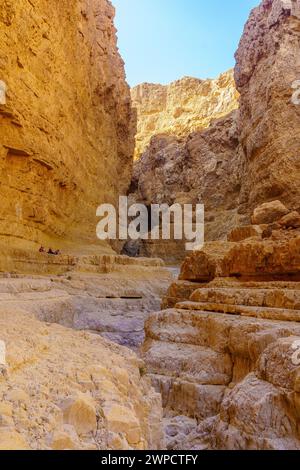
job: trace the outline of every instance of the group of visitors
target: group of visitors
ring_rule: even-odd
[[[50,248],[49,248],[48,252],[42,245],[41,248],[39,250],[40,253],[46,253],[50,255],[55,255],[57,256],[61,254],[60,251],[61,250],[55,250],[55,251]]]

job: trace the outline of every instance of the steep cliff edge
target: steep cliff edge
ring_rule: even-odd
[[[18,1],[1,0],[0,25],[0,72],[1,88],[0,123],[0,190],[1,198],[0,221],[0,241],[15,247],[36,249],[37,244],[78,249],[97,242],[95,232],[96,222],[96,209],[102,202],[114,202],[120,193],[125,193],[130,182],[134,144],[134,134],[129,89],[125,81],[123,62],[117,50],[113,6],[106,0],[49,1],[45,0]],[[103,250],[110,251],[109,246],[103,246]]]

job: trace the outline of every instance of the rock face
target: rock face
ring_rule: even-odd
[[[241,220],[237,211],[240,189],[240,176],[242,169],[237,156],[238,138],[236,122],[238,112],[234,111],[228,115],[215,121],[208,129],[192,133],[180,138],[170,135],[155,136],[139,161],[135,163],[132,186],[135,199],[148,205],[167,203],[171,205],[175,203],[188,204],[204,203],[206,215],[205,233],[206,239],[211,240],[222,238],[226,238],[227,233]],[[186,253],[183,244],[174,241],[170,243],[144,243],[143,254],[161,257],[170,262],[183,259]]]
[[[236,65],[234,74],[236,86],[240,94],[239,109],[215,121],[216,116],[210,106],[206,107],[208,129],[194,128],[195,132],[190,132],[181,116],[175,113],[170,119],[170,129],[165,130],[157,113],[158,94],[139,92],[140,110],[139,114],[137,154],[151,139],[144,136],[152,134],[152,140],[135,166],[132,189],[137,199],[148,202],[203,202],[206,207],[206,240],[225,239],[232,228],[249,224],[252,212],[257,205],[280,199],[288,210],[299,209],[299,191],[300,171],[298,153],[300,138],[299,78],[300,74],[299,48],[300,26],[300,6],[298,1],[265,0],[259,7],[253,10],[247,23],[236,56]],[[145,251],[162,256],[169,261],[165,254],[169,250],[159,244],[145,245]],[[174,253],[174,259],[180,260],[184,254],[182,245],[171,242],[170,251]],[[235,97],[232,81],[224,81],[229,89],[228,96]],[[151,123],[153,118],[161,128],[159,132]],[[234,109],[238,105],[234,98],[231,104]],[[186,92],[182,91],[182,100],[186,99]],[[133,91],[134,100],[139,89]],[[203,100],[210,101],[209,93]]]
[[[264,0],[258,8],[254,9],[246,25],[236,56],[235,79],[237,87],[241,95],[239,128],[241,148],[245,161],[245,175],[243,179],[240,203],[240,211],[248,213],[261,203],[279,198],[290,209],[299,209],[300,191],[300,165],[298,155],[300,140],[300,106],[296,99],[297,85],[300,75],[299,41],[300,37],[300,1]]]
[[[264,227],[264,231],[245,234],[245,239],[238,242],[211,242],[200,252],[196,252],[189,256],[182,265],[180,280],[173,283],[163,303],[163,311],[150,315],[146,325],[146,340],[143,347],[143,354],[153,383],[162,394],[165,413],[164,418],[169,449],[223,449],[227,450],[300,449],[299,418],[300,330],[300,229],[285,229],[277,222]]]
[[[0,376],[0,450],[38,449],[43,450],[106,450],[162,448],[164,442],[161,427],[161,398],[151,387],[147,378],[141,376],[143,364],[134,353],[108,342],[96,335],[86,332],[76,332],[58,325],[41,323],[28,313],[19,308],[12,309],[1,306],[0,313],[1,337],[7,347],[7,368],[5,376]]]
[[[146,83],[139,85],[131,90],[132,102],[137,112],[138,124],[135,158],[139,159],[144,152],[152,137],[161,134],[165,134],[179,137],[184,136],[194,131],[207,128],[213,120],[222,117],[238,107],[238,94],[235,87],[232,70],[220,75],[216,80],[203,80],[187,77],[172,83],[166,86]]]
[[[55,0],[51,2],[44,0],[21,1],[1,0],[0,26],[0,166],[1,203],[0,224],[0,239],[15,247],[34,248],[39,244],[74,247],[96,244],[96,208],[103,202],[114,202],[120,193],[126,193],[130,181],[134,143],[134,127],[132,119],[129,88],[126,84],[123,63],[117,51],[115,29],[113,23],[114,9],[107,0],[76,0],[71,2]]]
[[[237,210],[240,187],[240,165],[238,161],[238,147],[237,118],[238,96],[233,79],[233,72],[229,71],[215,80],[182,79],[166,87],[155,85],[141,85],[132,90],[133,106],[137,108],[138,122],[138,130],[136,148],[136,158],[131,186],[132,198],[147,205],[167,203],[171,205],[175,203],[188,204],[204,203],[206,208],[206,239],[225,238],[227,233],[239,222]],[[172,240],[163,242],[153,241],[143,241],[140,253],[147,256],[159,256],[171,264],[183,260],[185,256],[185,241]]]
[[[118,256],[90,256],[82,257],[62,256],[56,257],[48,255],[32,254],[19,250],[14,252],[14,256],[7,260],[8,264],[4,266],[0,261],[0,271],[23,273],[0,275],[0,308],[21,308],[29,314],[35,314],[39,320],[47,322],[55,322],[70,328],[91,331],[119,344],[136,349],[144,340],[144,323],[148,313],[159,308],[161,300],[173,278],[171,274],[163,265],[162,260],[134,259]],[[0,337],[0,369],[1,367],[1,335]],[[39,278],[34,277],[39,273]]]

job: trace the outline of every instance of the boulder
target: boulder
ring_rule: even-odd
[[[278,223],[282,226],[286,228],[300,228],[300,216],[299,212],[295,211],[294,211],[290,213],[281,218]]]
[[[271,224],[278,221],[289,213],[289,210],[279,201],[275,201],[271,202],[265,203],[255,209],[252,218],[252,222],[254,225],[267,224]]]
[[[181,267],[181,272],[179,278],[181,280],[196,282],[207,282],[212,280],[216,277],[223,275],[223,268],[222,261],[227,253],[230,251],[234,244],[227,242],[211,242],[206,244],[202,250],[193,252],[186,258]]]
[[[91,432],[95,432],[97,428],[96,409],[95,404],[90,396],[83,394],[78,394],[78,396],[71,397],[67,399],[62,403],[61,408],[63,412],[64,422],[73,426],[79,435],[87,434]]]
[[[3,451],[13,451],[28,450],[30,449],[28,444],[22,435],[18,432],[17,431],[4,428],[0,428],[0,450]]]

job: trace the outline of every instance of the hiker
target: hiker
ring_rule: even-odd
[[[42,245],[39,250],[39,253],[45,253],[45,249]]]
[[[53,255],[56,253],[50,248],[49,247],[48,253],[49,255]]]
[[[57,256],[60,255],[60,250],[57,250],[53,253]]]

